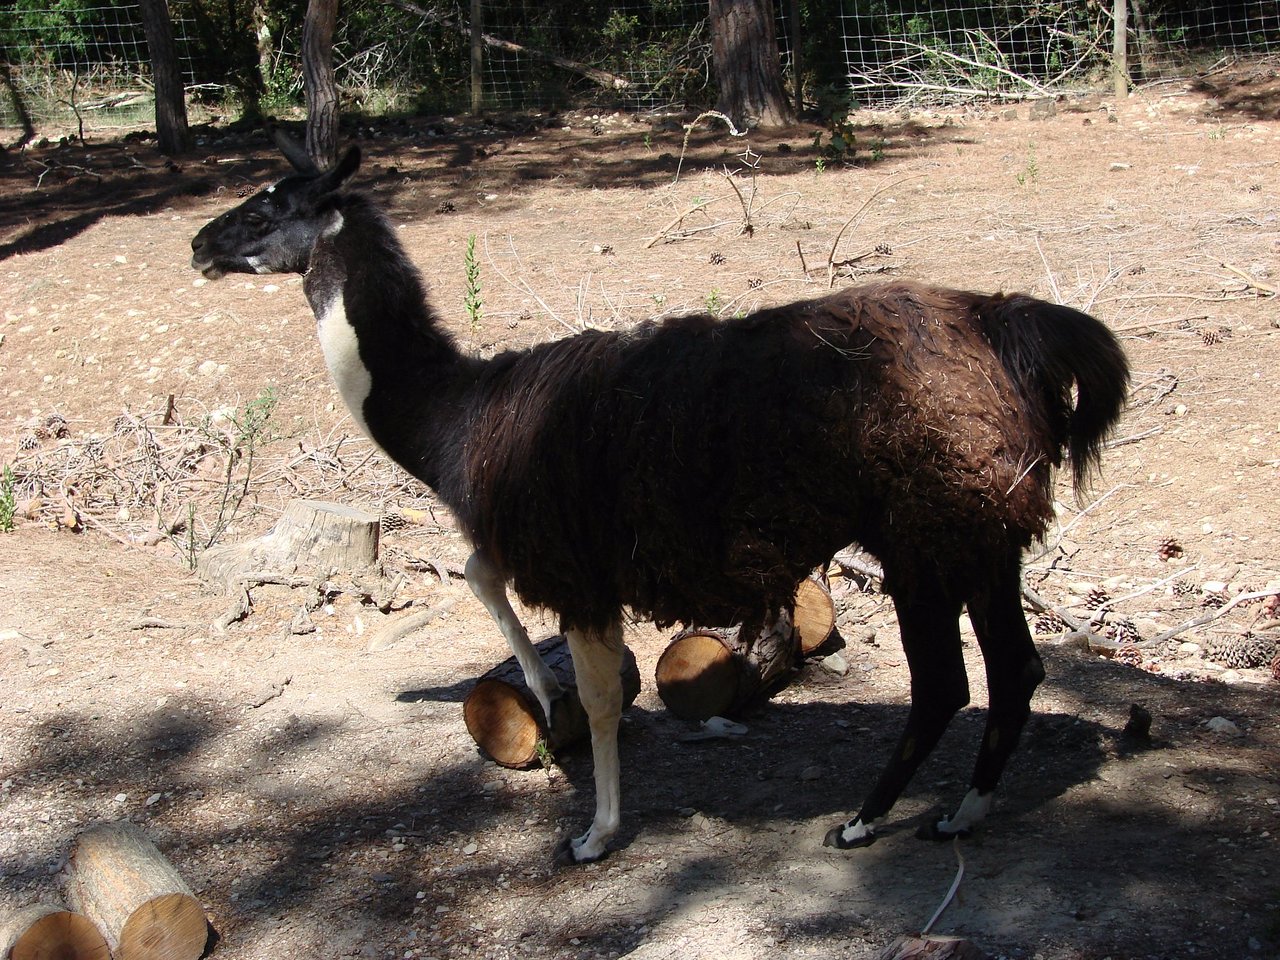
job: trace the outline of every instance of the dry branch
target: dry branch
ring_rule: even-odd
[[[529,47],[482,32],[480,39],[487,46],[545,62],[582,76],[607,89],[620,90],[630,87],[630,82],[623,77],[544,51]],[[442,12],[429,10],[410,0],[384,0],[390,5],[420,17],[429,22],[436,23],[466,37],[471,36],[471,27]]]

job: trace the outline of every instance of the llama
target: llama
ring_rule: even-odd
[[[865,846],[955,714],[970,700],[957,619],[966,605],[986,666],[990,707],[971,783],[955,814],[921,828],[935,839],[965,835],[985,816],[1044,674],[1020,605],[1021,552],[1046,529],[1052,510],[1051,475],[1068,452],[1078,488],[1097,464],[1104,439],[1120,415],[1128,385],[1128,362],[1112,333],[1087,314],[1020,295],[982,295],[904,282],[853,288],[727,320],[699,314],[648,322],[623,332],[590,331],[484,361],[461,353],[427,304],[424,285],[387,221],[367,196],[342,189],[361,164],[354,147],[333,168],[318,172],[295,150],[290,158],[298,171],[208,223],[192,241],[192,266],[211,279],[230,273],[302,273],[325,361],[356,421],[391,458],[434,490],[472,542],[465,578],[509,642],[548,717],[562,693],[508,602],[508,584],[524,602],[556,613],[566,634],[590,730],[596,795],[594,818],[584,835],[562,841],[557,856],[569,863],[602,858],[620,823],[618,731],[623,611],[658,623],[759,623],[789,602],[804,575],[854,540],[879,558],[898,619],[911,677],[911,706],[899,744],[856,815],[828,832],[823,843],[840,848]]]

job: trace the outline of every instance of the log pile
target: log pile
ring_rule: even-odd
[[[543,660],[557,677],[566,693],[553,710],[553,722],[549,724],[536,698],[524,682],[523,672],[513,656],[486,673],[464,700],[463,709],[466,726],[478,746],[497,763],[508,768],[523,769],[538,765],[553,756],[556,751],[587,739],[589,732],[586,716],[576,689],[571,656],[564,636],[555,636],[539,642],[535,646]],[[634,654],[627,649],[621,670],[625,710],[640,693],[640,678]]]
[[[91,919],[102,933],[115,960],[196,960],[203,954],[208,937],[208,924],[200,903],[175,869],[137,825],[125,821],[98,826],[83,833],[75,843],[68,864],[69,877],[66,891],[69,904],[78,912]]]
[[[815,576],[802,582],[798,589],[793,613],[782,610],[776,620],[754,635],[744,635],[742,625],[726,628],[694,628],[677,634],[659,660],[656,672],[657,691],[667,708],[679,718],[702,721],[714,716],[733,716],[772,694],[783,684],[801,660],[822,648],[834,631],[835,609],[827,586]]]
[[[0,957],[4,960],[110,960],[111,954],[105,939],[94,924],[87,918],[62,906],[48,903],[38,903],[15,912],[0,920]]]

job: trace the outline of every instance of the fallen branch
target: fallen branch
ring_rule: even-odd
[[[1185,632],[1218,620],[1240,604],[1254,600],[1280,595],[1280,590],[1272,589],[1239,594],[1220,608],[1187,621],[1180,625],[1157,636],[1151,640],[1140,642],[1137,646],[1150,647],[1167,641]]]
[[[1254,278],[1246,272],[1230,264],[1224,262],[1219,264],[1225,269],[1238,276],[1250,287],[1270,296],[1275,296],[1280,293],[1280,289],[1270,285],[1262,283]]]
[[[689,216],[720,200],[725,199],[723,196],[706,199],[699,199],[694,204],[664,225],[656,235],[645,244],[645,249],[649,249],[662,240],[667,238],[667,233]]]
[[[836,234],[830,249],[827,260],[828,278],[828,286],[833,287],[835,274],[835,257],[836,251],[845,231],[853,224],[860,219],[875,199],[890,188],[895,187],[915,179],[921,179],[923,175],[915,175],[887,183],[876,189],[850,218],[846,220]]]
[[[421,612],[407,616],[376,634],[370,641],[368,649],[369,653],[385,651],[401,639],[448,613],[458,601],[459,595],[455,594],[433,607]]]

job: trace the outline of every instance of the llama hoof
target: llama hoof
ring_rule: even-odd
[[[916,832],[916,838],[924,840],[929,840],[937,842],[946,841],[957,838],[968,839],[971,835],[972,831],[968,829],[962,829],[951,831],[944,829],[943,823],[947,822],[931,819],[927,822],[920,825]]]
[[[876,839],[876,835],[868,829],[860,825],[841,824],[828,831],[823,840],[823,846],[845,850],[870,846]],[[857,834],[851,837],[846,837],[847,833]]]
[[[566,837],[556,847],[553,856],[553,861],[556,866],[571,866],[596,862],[604,858],[605,851],[595,856],[582,856],[572,837]]]

